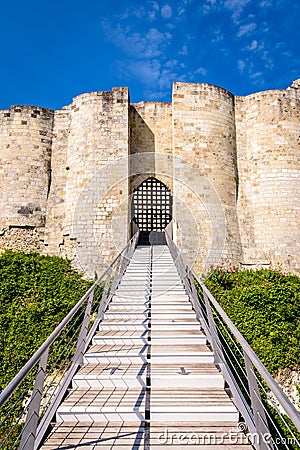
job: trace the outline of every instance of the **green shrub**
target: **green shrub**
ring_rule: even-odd
[[[37,254],[27,254],[7,251],[0,256],[0,391],[5,387],[65,316],[81,297],[91,284],[85,280],[75,271],[71,269],[70,261],[57,257],[41,256]]]
[[[279,368],[287,368],[294,369],[299,365],[300,347],[300,278],[294,275],[282,273],[278,270],[266,270],[268,269],[238,271],[234,268],[227,269],[219,267],[211,272],[205,283],[208,288],[219,302],[223,308],[268,369],[274,375]]]

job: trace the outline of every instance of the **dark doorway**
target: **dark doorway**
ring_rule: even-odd
[[[155,244],[157,245],[166,243],[164,230],[172,219],[172,196],[170,191],[164,184],[153,177],[150,177],[142,183],[134,193],[133,196],[133,220],[137,225],[140,230],[139,245],[144,245]]]

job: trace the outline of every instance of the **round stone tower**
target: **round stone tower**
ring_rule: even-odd
[[[178,205],[174,207],[174,215],[177,219],[177,228],[181,236],[190,236],[182,250],[188,255],[192,255],[196,263],[196,269],[202,270],[223,261],[238,263],[241,254],[236,207],[237,183],[237,175],[234,108],[234,96],[229,92],[219,87],[206,84],[182,83],[173,83],[173,140],[174,156],[188,163],[193,167],[188,170],[186,164],[174,164],[174,195],[178,200]],[[197,235],[190,229],[192,221],[187,221],[181,207],[182,203],[188,205],[195,222],[197,230]]]
[[[299,150],[300,138],[299,134],[300,126],[300,100],[299,79],[288,90],[278,90],[261,92],[244,97],[236,97],[237,146],[238,150],[239,190],[239,196],[238,207],[241,237],[243,249],[243,264],[251,266],[255,264],[264,265],[281,264],[285,270],[300,270],[299,248],[300,226],[299,212],[300,208],[300,191]]]
[[[47,202],[51,180],[51,154],[53,119],[53,111],[39,107],[27,106],[13,106],[8,110],[1,111],[0,126],[0,197],[1,204],[0,217],[0,230],[6,233],[6,237],[9,241],[10,230],[17,229],[21,234],[31,229],[43,227],[45,223]]]

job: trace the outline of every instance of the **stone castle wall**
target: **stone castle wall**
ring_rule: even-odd
[[[128,88],[115,88],[109,92],[98,92],[80,95],[69,105],[58,111],[26,106],[13,106],[10,110],[0,111],[0,248],[32,250],[72,258],[76,266],[92,277],[107,265],[130,237],[130,194],[149,176],[154,176],[171,189],[174,200],[174,235],[176,242],[199,273],[220,262],[255,266],[259,264],[281,263],[288,270],[300,271],[299,252],[299,160],[300,98],[299,81],[284,91],[266,91],[244,97],[235,97],[229,92],[213,85],[190,83],[174,83],[172,103],[146,102],[130,104]]]
[[[46,109],[34,107],[15,106],[10,109],[0,112],[0,197],[1,204],[0,215],[0,228],[11,226],[20,227],[40,227],[45,225],[47,202],[51,178],[51,154],[54,112]]]
[[[193,239],[193,233],[185,219],[185,212],[179,205],[175,212],[177,222],[182,231],[182,235],[186,234],[190,236],[189,241],[183,250],[191,256],[195,251],[199,252],[199,256],[193,255],[196,260],[209,266],[214,264],[216,260],[238,262],[241,254],[236,206],[237,181],[234,101],[233,95],[222,88],[205,84],[175,83],[173,91],[173,119],[174,141],[174,155],[191,164],[195,167],[187,177],[185,174],[186,168],[181,166],[175,168],[174,178],[176,183],[174,191],[180,202],[189,205],[197,225],[198,235]]]
[[[148,176],[154,176],[165,184],[169,189],[173,190],[173,173],[169,171],[169,166],[167,169],[163,158],[155,157],[155,155],[173,155],[172,115],[172,103],[141,102],[130,107],[130,153],[132,156],[130,163],[132,176],[130,184],[131,194]],[[134,157],[137,155],[144,154],[144,158]]]
[[[299,224],[300,196],[299,156],[300,144],[300,92],[296,89],[282,91],[266,91],[244,97],[236,97],[236,112],[239,186],[238,213],[244,261],[247,265],[259,261],[263,264],[267,264],[271,261],[275,264],[281,263],[285,267],[291,267],[298,271],[300,270],[299,251],[300,223]]]
[[[116,168],[112,174],[113,169],[107,170],[107,166],[111,165],[118,159],[128,157],[129,134],[128,116],[129,100],[128,89],[121,88],[106,92],[99,92],[81,95],[75,98],[70,106],[63,110],[56,112],[54,125],[53,162],[52,172],[57,174],[50,189],[49,216],[45,229],[47,237],[48,253],[56,254],[58,247],[62,255],[75,259],[79,251],[82,268],[92,274],[99,269],[99,253],[109,259],[115,250],[115,246],[122,247],[126,244],[128,237],[128,211],[119,212],[119,229],[113,229],[112,220],[121,204],[125,202],[128,196],[128,167]],[[116,179],[113,184],[113,174]]]

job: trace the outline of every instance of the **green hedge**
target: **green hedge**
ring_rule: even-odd
[[[299,367],[300,347],[300,277],[283,273],[279,270],[252,270],[238,271],[234,268],[228,269],[217,267],[210,274],[204,283],[215,297],[268,369],[274,375],[278,369],[288,368],[292,369]]]
[[[80,298],[89,287],[91,283],[83,279],[76,271],[72,270],[70,261],[57,257],[51,257],[7,251],[0,256],[0,390],[2,390],[21,368]]]

